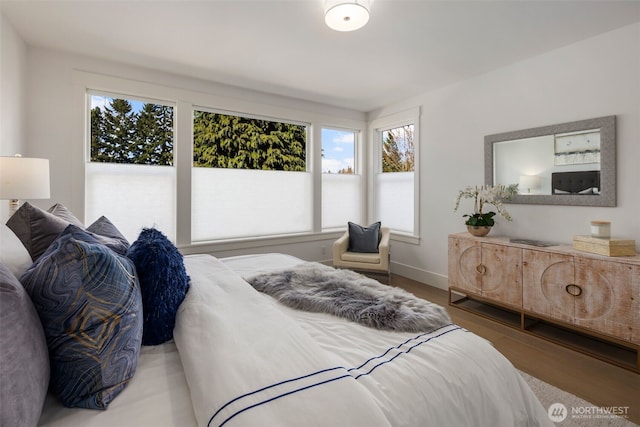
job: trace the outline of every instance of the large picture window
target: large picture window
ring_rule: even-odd
[[[192,223],[192,241],[196,242],[225,239],[254,237],[307,232],[312,231],[312,176],[307,171],[307,125],[303,124],[196,109],[193,115]]]
[[[175,194],[176,176],[174,165],[174,109],[172,105],[158,101],[136,99],[107,94],[89,93],[88,100],[90,111],[90,129],[88,153],[86,166],[85,209],[87,224],[103,215],[107,216],[123,233],[131,241],[135,240],[143,227],[155,226],[164,232],[170,239],[175,240],[176,221],[175,216],[176,198]]]
[[[216,247],[236,247],[280,241],[306,242],[310,233],[333,232],[345,228],[347,220],[362,223],[366,220],[365,173],[362,134],[363,120],[335,117],[336,128],[323,127],[327,116],[316,112],[231,99],[223,100],[216,96],[177,89],[83,72],[75,72],[76,94],[85,98],[83,137],[83,166],[84,182],[77,184],[83,188],[84,221],[89,224],[103,215],[108,217],[130,241],[135,241],[143,227],[155,227],[165,233],[179,247],[209,243]],[[220,103],[234,105],[230,110],[209,107]]]

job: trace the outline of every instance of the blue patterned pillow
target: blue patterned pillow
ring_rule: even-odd
[[[109,404],[124,388],[135,372],[142,338],[142,308],[140,291],[132,262],[100,243],[97,237],[74,225],[69,225],[49,247],[36,263],[25,272],[20,280],[31,297],[44,327],[51,363],[51,386],[65,406],[95,409],[106,409]]]
[[[158,345],[172,339],[177,310],[184,299],[189,288],[189,277],[186,272],[182,256],[177,249],[162,232],[153,228],[145,228],[130,248],[127,255],[135,264],[141,288],[144,316],[142,345]]]

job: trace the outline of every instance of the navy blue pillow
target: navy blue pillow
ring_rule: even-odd
[[[135,372],[142,338],[142,301],[133,263],[126,256],[119,255],[101,243],[96,236],[70,224],[28,270],[22,276],[20,280],[33,301],[45,331],[51,364],[51,387],[65,406],[105,410],[111,401],[122,391]]]
[[[366,227],[350,222],[348,222],[349,242],[348,251],[352,252],[367,253],[377,253],[379,244],[381,222],[374,223]]]
[[[145,228],[129,249],[127,255],[135,264],[141,289],[144,315],[142,345],[156,345],[161,344],[173,338],[173,332],[177,310],[188,292],[190,279],[186,272],[182,255],[163,233],[154,228]]]

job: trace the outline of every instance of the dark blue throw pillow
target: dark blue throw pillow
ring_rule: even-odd
[[[380,239],[380,232],[381,222],[374,223],[366,227],[350,222],[348,222],[349,242],[348,251],[362,253],[377,253]]]
[[[156,345],[161,344],[173,338],[173,332],[177,310],[184,299],[189,288],[189,277],[186,272],[182,255],[163,233],[154,228],[145,228],[129,249],[127,255],[135,264],[141,289],[143,305],[143,345]]]
[[[43,325],[49,352],[51,367],[51,387],[65,406],[104,410],[115,397],[121,392],[135,373],[142,337],[142,301],[133,263],[126,257],[117,254],[106,246],[94,235],[70,224],[27,271],[19,278],[31,298]]]

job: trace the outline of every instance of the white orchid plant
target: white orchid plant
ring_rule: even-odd
[[[485,205],[493,205],[499,214],[510,222],[512,218],[501,201],[510,199],[518,190],[518,184],[503,185],[501,184],[494,186],[468,186],[464,189],[459,191],[455,204],[454,212],[458,210],[462,198],[474,199],[474,209],[473,214],[466,214],[462,216],[467,218],[465,224],[471,226],[492,226],[496,223],[493,218],[496,214],[495,212],[482,212]]]

